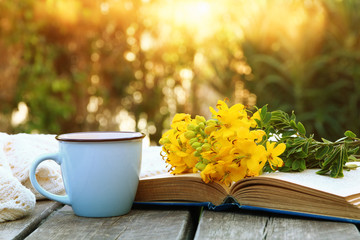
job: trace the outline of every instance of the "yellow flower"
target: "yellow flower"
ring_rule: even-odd
[[[266,145],[267,156],[267,160],[269,163],[270,167],[275,171],[274,166],[277,167],[282,167],[283,165],[283,160],[277,156],[281,155],[285,150],[287,146],[283,143],[276,145],[276,142],[267,142]]]
[[[210,106],[210,110],[216,119],[221,123],[221,128],[217,131],[213,133],[218,137],[222,136],[226,138],[234,136],[239,129],[244,128],[249,128],[251,124],[248,118],[246,110],[244,109],[244,105],[240,104],[236,104],[229,108],[224,101],[219,100],[216,106],[218,109],[218,113]]]
[[[254,141],[248,140],[244,140],[240,141],[236,141],[235,140],[233,149],[229,153],[234,156],[234,158],[238,159],[238,161],[248,169],[247,175],[255,176],[259,175],[262,169],[265,164],[266,160],[265,155],[266,157],[266,152],[264,147],[260,145],[257,145]]]
[[[200,174],[201,177],[204,182],[207,183],[215,181],[223,183],[228,186],[230,186],[233,181],[231,177],[231,172],[229,171],[230,169],[227,164],[223,161],[219,161],[216,163],[209,163],[206,167]]]
[[[266,133],[262,130],[251,130],[249,134],[251,139],[253,139],[256,143],[260,143],[263,139],[264,136],[266,136]]]
[[[221,178],[221,173],[219,173],[218,169],[216,169],[215,165],[211,164],[207,164],[207,165],[204,170],[200,173],[202,180],[206,183],[212,182],[212,181],[216,180],[220,180]]]
[[[225,138],[220,137],[218,138],[215,137],[211,135],[206,139],[208,143],[206,144],[210,145],[210,149],[201,153],[202,157],[212,162],[221,161],[219,160],[226,161],[228,158],[231,162],[231,157],[229,153],[233,146],[232,145],[231,141]]]
[[[179,113],[175,115],[172,121],[172,124],[183,121],[189,121],[191,120],[191,116],[188,114],[180,113],[179,115]]]
[[[260,120],[261,120],[260,113],[261,109],[260,109],[254,113],[250,119],[252,129],[253,127],[254,129],[257,125],[256,121],[255,120],[255,119]]]
[[[174,122],[173,120],[173,123],[171,125],[172,129],[173,129],[179,132],[179,133],[183,133],[187,131],[187,127],[189,120],[185,120],[181,121],[178,121]]]
[[[247,168],[245,164],[243,164],[231,163],[227,168],[229,172],[229,180],[231,180],[231,182],[236,182],[242,179],[246,176],[247,172]]]
[[[194,151],[189,144],[189,140],[184,136],[184,132],[178,131],[177,129],[181,129],[186,131],[186,126],[183,125],[183,119],[174,123],[176,129],[172,129],[163,134],[162,138],[160,139],[160,143],[164,144],[162,148],[166,155],[166,157],[163,157],[167,163],[169,163],[172,167],[172,173],[175,174],[182,173],[193,172],[196,164],[198,160],[193,154]]]

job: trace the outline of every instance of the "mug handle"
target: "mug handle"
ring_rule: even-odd
[[[62,203],[64,204],[71,205],[71,203],[68,195],[63,195],[65,196],[53,194],[47,191],[42,187],[41,187],[36,178],[36,169],[40,163],[46,160],[54,160],[57,164],[61,165],[61,158],[59,157],[59,153],[52,153],[50,154],[45,154],[40,156],[31,164],[30,169],[30,180],[33,186],[39,193],[48,198]]]

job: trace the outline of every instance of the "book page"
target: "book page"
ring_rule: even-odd
[[[199,173],[192,173],[180,174],[174,175],[169,172],[169,167],[167,163],[162,158],[160,154],[162,148],[157,146],[155,147],[148,147],[143,149],[142,156],[141,170],[140,175],[140,179],[157,178],[176,178],[181,177],[196,178],[200,179],[201,178]]]
[[[287,173],[283,172],[265,173],[259,177],[266,177],[273,178],[297,184],[303,186],[326,192],[343,197],[346,197],[351,195],[360,193],[360,170],[359,168],[355,170],[344,171],[344,178],[333,178],[329,176],[319,175],[315,173],[320,169],[309,169],[302,172],[297,172]]]
[[[170,175],[170,173],[168,173],[167,163],[163,160],[160,154],[161,150],[161,147],[144,147],[142,153],[142,158],[140,175],[140,179],[148,177],[151,177],[165,174],[166,175]]]

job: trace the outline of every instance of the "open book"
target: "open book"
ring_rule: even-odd
[[[297,173],[283,173],[279,172],[271,173],[266,173],[258,177],[247,178],[233,184],[230,188],[224,185],[217,183],[211,183],[207,184],[202,181],[199,174],[190,174],[172,175],[166,172],[166,163],[160,158],[160,148],[153,147],[148,149],[144,149],[143,156],[142,171],[135,201],[140,202],[170,204],[174,202],[185,204],[188,203],[199,203],[216,209],[229,204],[236,205],[244,209],[249,209],[262,210],[281,213],[360,223],[360,169],[348,171],[344,172],[344,177],[335,179],[327,176],[322,176],[315,173],[318,170],[312,169]]]

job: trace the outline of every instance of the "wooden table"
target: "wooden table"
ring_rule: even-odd
[[[265,213],[241,211],[237,209],[225,212],[214,212],[195,207],[135,206],[129,214],[120,217],[104,218],[88,218],[78,217],[73,214],[71,207],[51,201],[38,201],[35,212],[24,219],[0,224],[0,239],[20,239],[35,240],[44,239],[48,240],[55,239],[145,239],[199,239],[308,239],[360,239],[359,226],[353,224],[310,219]]]

